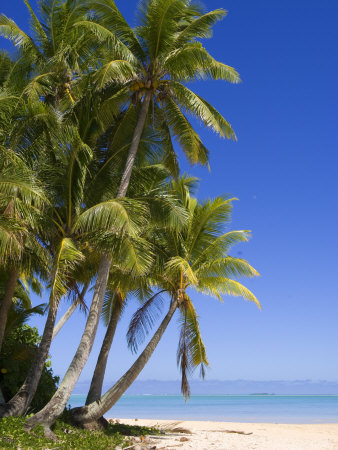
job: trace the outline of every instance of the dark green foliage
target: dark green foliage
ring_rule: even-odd
[[[159,430],[155,428],[133,426],[129,426],[121,424],[109,424],[106,430],[102,431],[92,431],[75,428],[61,421],[57,421],[53,430],[59,440],[55,442],[45,438],[43,432],[42,427],[38,426],[30,433],[24,432],[24,418],[11,417],[0,420],[0,448],[45,449],[79,449],[83,450],[90,449],[100,450],[113,449],[118,445],[123,448],[130,446],[130,441],[125,436],[137,436],[153,434],[159,434]]]
[[[27,325],[23,325],[14,329],[8,333],[5,339],[0,357],[0,387],[7,402],[18,390],[24,381],[30,367],[35,350],[40,340],[38,330]],[[44,368],[36,394],[31,405],[31,411],[36,411],[42,408],[50,399],[56,390],[59,378],[53,375],[52,369],[50,368],[51,362],[47,361]]]

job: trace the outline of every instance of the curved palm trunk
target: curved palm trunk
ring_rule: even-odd
[[[71,410],[72,419],[76,424],[88,427],[92,426],[96,428],[97,421],[115,404],[134,381],[140,373],[150,358],[164,333],[177,308],[178,304],[176,299],[171,305],[167,314],[152,338],[144,350],[127,372],[118,380],[112,388],[105,393],[101,399],[83,407],[75,408]]]
[[[67,321],[71,316],[78,306],[79,305],[79,301],[83,299],[88,289],[89,285],[89,283],[85,283],[85,284],[81,292],[78,300],[73,303],[72,304],[65,313],[60,319],[55,326],[53,331],[52,340],[53,340]]]
[[[8,314],[19,276],[19,267],[14,267],[10,272],[9,278],[7,282],[5,292],[1,302],[0,309],[0,352],[1,350],[4,336],[7,320]]]
[[[55,326],[53,331],[52,340],[54,340],[54,339],[64,325],[74,312],[78,306],[78,302],[74,302],[67,310],[64,314],[59,320]]]
[[[85,329],[78,348],[70,365],[57,391],[47,405],[34,416],[27,421],[26,428],[30,429],[38,424],[43,424],[46,435],[52,435],[50,427],[62,413],[68,401],[74,387],[89,356],[95,337],[100,317],[111,264],[111,260],[109,256],[103,255],[100,264],[92,303]],[[137,151],[144,127],[149,107],[151,95],[146,93],[134,132],[132,142],[129,150],[125,168],[121,181],[119,190],[117,196],[119,198],[126,195]]]
[[[90,388],[87,397],[86,401],[86,405],[100,399],[102,393],[102,389],[105,372],[108,358],[111,347],[114,337],[117,325],[121,314],[122,300],[120,295],[119,304],[112,312],[111,316],[106,332],[101,348],[98,358],[93,376],[91,382]],[[115,294],[119,296],[119,293]]]
[[[44,366],[50,348],[52,337],[58,306],[54,301],[49,309],[47,318],[42,338],[38,348],[35,354],[34,359],[27,376],[23,384],[13,398],[6,404],[0,408],[0,417],[16,416],[25,414],[35,394]]]
[[[27,430],[40,423],[44,426],[46,435],[52,434],[48,428],[52,425],[59,415],[61,415],[68,401],[70,395],[82,370],[83,367],[87,360],[91,350],[98,325],[110,269],[111,261],[107,255],[104,255],[101,260],[94,292],[93,300],[90,308],[84,332],[77,350],[69,367],[59,387],[47,405],[35,415],[27,421]]]

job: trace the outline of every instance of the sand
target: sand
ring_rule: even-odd
[[[293,424],[247,423],[214,422],[208,421],[177,421],[140,419],[141,420],[119,419],[119,422],[131,425],[158,426],[169,431],[165,435],[151,438],[151,443],[141,444],[143,448],[149,448],[156,445],[156,450],[165,449],[175,449],[184,450],[188,449],[203,450],[263,449],[276,450],[305,450],[338,449],[338,424],[309,424],[305,425]],[[183,428],[190,431],[190,433],[175,432],[175,428]]]

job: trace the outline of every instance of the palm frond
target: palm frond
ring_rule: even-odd
[[[221,296],[224,294],[237,297],[243,297],[244,299],[254,303],[261,309],[260,303],[254,294],[247,288],[237,281],[228,278],[216,276],[207,278],[208,283],[204,282],[196,289],[200,292],[209,295],[214,296],[222,300]]]
[[[22,30],[18,26],[12,19],[10,19],[3,14],[0,14],[0,36],[8,39],[12,41],[15,46],[19,47],[23,47],[29,49],[35,49],[38,53],[38,50],[31,38]]]
[[[179,47],[193,40],[200,38],[211,38],[212,34],[211,28],[219,21],[223,19],[228,12],[222,9],[218,9],[213,11],[208,12],[196,18],[184,28],[178,35],[175,43],[177,47]]]
[[[42,45],[44,45],[48,44],[48,38],[43,27],[31,6],[28,0],[24,0],[24,2],[28,10],[30,15],[33,28],[36,32],[37,38]]]
[[[57,251],[54,257],[53,265],[51,273],[51,278],[49,286],[50,290],[50,302],[57,304],[62,297],[68,293],[69,289],[69,284],[72,279],[72,273],[78,264],[83,260],[84,256],[77,248],[72,239],[65,237],[61,241],[57,249]]]
[[[154,61],[171,48],[175,41],[177,27],[177,23],[181,18],[184,13],[186,2],[182,0],[159,0],[152,2],[148,2],[143,20],[143,24],[139,27],[138,32],[146,43],[150,58]]]
[[[116,320],[119,320],[121,316],[126,305],[126,299],[119,290],[114,290],[108,289],[106,291],[102,311],[102,316],[105,326],[108,326],[110,320],[112,316],[116,317]]]
[[[163,300],[160,295],[164,291],[159,291],[147,300],[134,314],[130,323],[127,334],[127,339],[128,347],[135,353],[137,352],[139,345],[141,345],[161,313]]]
[[[132,52],[136,57],[142,61],[145,57],[145,53],[134,31],[126,21],[117,7],[114,0],[93,0],[88,3],[95,11],[97,16],[97,20],[118,37]]]
[[[207,277],[209,273],[211,276],[215,275],[225,277],[247,277],[251,278],[259,275],[258,271],[251,266],[246,260],[240,258],[236,258],[231,256],[227,256],[223,257],[218,257],[211,258],[202,264],[201,263],[196,271],[203,279],[203,276]]]
[[[236,140],[235,134],[231,126],[217,110],[210,104],[208,102],[180,83],[176,82],[171,82],[170,85],[181,107],[202,121],[207,128],[210,128],[222,137],[232,138]]]
[[[133,65],[129,61],[123,60],[113,60],[104,64],[100,69],[96,71],[94,79],[97,84],[98,89],[102,89],[106,85],[109,83],[125,83],[132,80],[136,76]]]
[[[74,229],[83,232],[97,232],[101,230],[103,232],[108,232],[110,231],[115,234],[123,232],[133,235],[137,234],[139,228],[144,222],[144,206],[142,203],[134,201],[130,199],[115,199],[99,203],[92,207],[85,210],[78,218],[75,224]]]
[[[238,72],[233,68],[215,60],[199,42],[191,42],[182,46],[181,48],[177,48],[168,54],[164,63],[166,69],[171,75],[173,80],[180,81],[191,81],[195,79],[201,79],[210,78],[216,80],[221,80],[236,84],[240,82],[240,78]]]
[[[209,365],[208,359],[207,359],[205,346],[200,333],[198,318],[194,307],[189,297],[185,294],[184,300],[180,305],[180,310],[181,314],[180,321],[180,328],[181,330],[179,344],[177,354],[177,363],[181,370],[182,380],[181,387],[182,393],[186,399],[190,396],[190,392],[188,380],[188,375],[194,371],[196,367],[200,366],[200,374],[203,379],[205,375],[205,367]]]
[[[195,164],[199,163],[203,165],[208,165],[208,151],[189,122],[175,102],[171,98],[167,98],[163,106],[168,124],[190,163]]]
[[[48,73],[40,74],[32,79],[27,85],[24,90],[24,92],[28,97],[30,99],[38,101],[41,97],[45,97],[49,94],[52,94],[53,91],[51,87],[50,78],[53,72],[46,72]]]
[[[117,37],[117,35],[102,24],[96,22],[94,21],[85,20],[79,21],[75,24],[76,27],[83,28],[83,31],[88,31],[91,33],[97,38],[99,42],[104,42],[109,48],[116,59],[122,59],[131,63],[135,66],[138,67],[138,62],[134,55],[128,47],[121,41]]]
[[[198,280],[189,263],[187,260],[180,256],[176,256],[171,258],[166,262],[165,267],[165,272],[170,278],[174,278],[179,279],[181,272],[188,283],[194,286],[198,284]]]
[[[211,237],[210,242],[206,244],[199,255],[198,255],[193,264],[193,267],[198,266],[213,259],[213,260],[224,256],[229,250],[232,246],[238,243],[247,242],[252,234],[247,230],[234,230],[226,233],[220,236],[218,236],[215,240],[214,236]]]

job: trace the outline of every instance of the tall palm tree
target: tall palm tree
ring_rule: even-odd
[[[186,87],[183,83],[205,78],[226,80],[235,83],[239,82],[239,76],[234,69],[215,60],[207,51],[198,40],[203,38],[210,37],[212,26],[225,15],[225,11],[219,10],[205,14],[194,4],[187,0],[151,0],[139,6],[140,24],[135,31],[130,27],[120,13],[113,0],[103,0],[88,3],[90,11],[94,12],[93,19],[75,23],[75,27],[84,28],[92,33],[101,42],[106,42],[108,49],[100,60],[100,67],[94,75],[98,88],[105,88],[112,82],[117,92],[105,102],[106,110],[115,113],[120,109],[122,103],[132,109],[136,108],[138,117],[116,198],[122,198],[126,196],[138,148],[147,119],[151,110],[166,137],[167,145],[171,152],[171,161],[176,162],[172,141],[172,135],[177,140],[191,162],[208,164],[208,152],[186,117],[182,109],[195,116],[222,136],[235,139],[234,132],[229,124],[213,106]],[[83,337],[58,391],[48,405],[27,422],[28,429],[38,423],[43,423],[47,434],[50,426],[62,412],[85,363],[93,343],[101,311],[112,259],[105,253],[100,262],[92,303]],[[113,60],[109,54],[110,47],[114,49]],[[121,55],[120,61],[115,57]]]
[[[107,328],[99,354],[87,397],[86,405],[101,398],[103,382],[107,361],[118,323],[129,297],[136,297],[142,303],[153,294],[151,284],[152,275],[157,268],[156,264],[152,264],[144,275],[137,274],[124,270],[123,266],[112,265],[103,311],[103,315]],[[173,201],[174,213],[182,215],[182,219],[174,228],[177,232],[185,222],[186,215],[176,196],[169,192],[167,181],[169,173],[161,168],[158,164],[152,169],[148,156],[140,167],[141,160],[134,169],[129,188],[129,194],[130,198],[146,201],[148,207],[150,208],[152,219],[142,230],[142,237],[151,243],[152,229],[168,228],[168,222],[161,223],[162,217],[159,217],[159,210],[163,209],[163,201],[169,203]],[[156,253],[156,247],[152,251]]]
[[[6,326],[7,316],[20,275],[23,269],[24,255],[27,263],[31,265],[33,261],[27,262],[27,256],[41,255],[45,253],[42,247],[35,239],[35,235],[38,231],[42,212],[47,200],[43,187],[37,179],[35,174],[27,165],[24,160],[17,155],[11,150],[0,147],[0,172],[1,176],[0,181],[0,265],[5,265],[9,270],[6,287],[1,300],[0,311],[0,350]]]
[[[91,64],[96,64],[97,56],[88,36],[78,32],[75,23],[87,19],[87,10],[83,2],[76,0],[57,1],[53,0],[38,0],[38,16],[33,10],[28,0],[24,0],[30,17],[31,35],[24,32],[14,21],[3,14],[0,15],[0,35],[10,40],[19,51],[19,62],[13,66],[9,72],[8,77],[11,82],[16,81],[23,75],[27,82],[24,88],[24,93],[32,100],[42,100],[46,103],[50,104],[57,108],[62,107],[62,103],[74,103],[75,99],[72,90],[81,73],[87,72]]]
[[[143,351],[128,371],[99,399],[81,408],[73,408],[72,417],[75,422],[88,427],[97,426],[97,421],[114,405],[140,373],[154,351],[176,310],[179,310],[181,330],[177,355],[182,375],[182,393],[187,398],[190,394],[187,374],[200,365],[202,377],[208,364],[206,350],[200,332],[197,314],[192,301],[190,292],[194,290],[205,295],[213,296],[222,301],[222,295],[240,296],[260,306],[254,294],[236,280],[240,277],[253,277],[259,274],[246,260],[230,256],[228,253],[233,244],[248,241],[249,231],[224,231],[230,220],[233,200],[222,197],[199,203],[195,198],[191,198],[186,187],[194,180],[182,179],[173,183],[173,189],[182,195],[182,200],[189,213],[188,223],[183,229],[176,233],[168,229],[153,231],[157,250],[158,264],[162,269],[150,276],[152,282],[161,292],[165,291],[169,297],[169,309],[161,324]],[[145,338],[160,306],[158,302],[160,298],[157,292],[134,314],[128,333],[128,343],[135,352]]]

